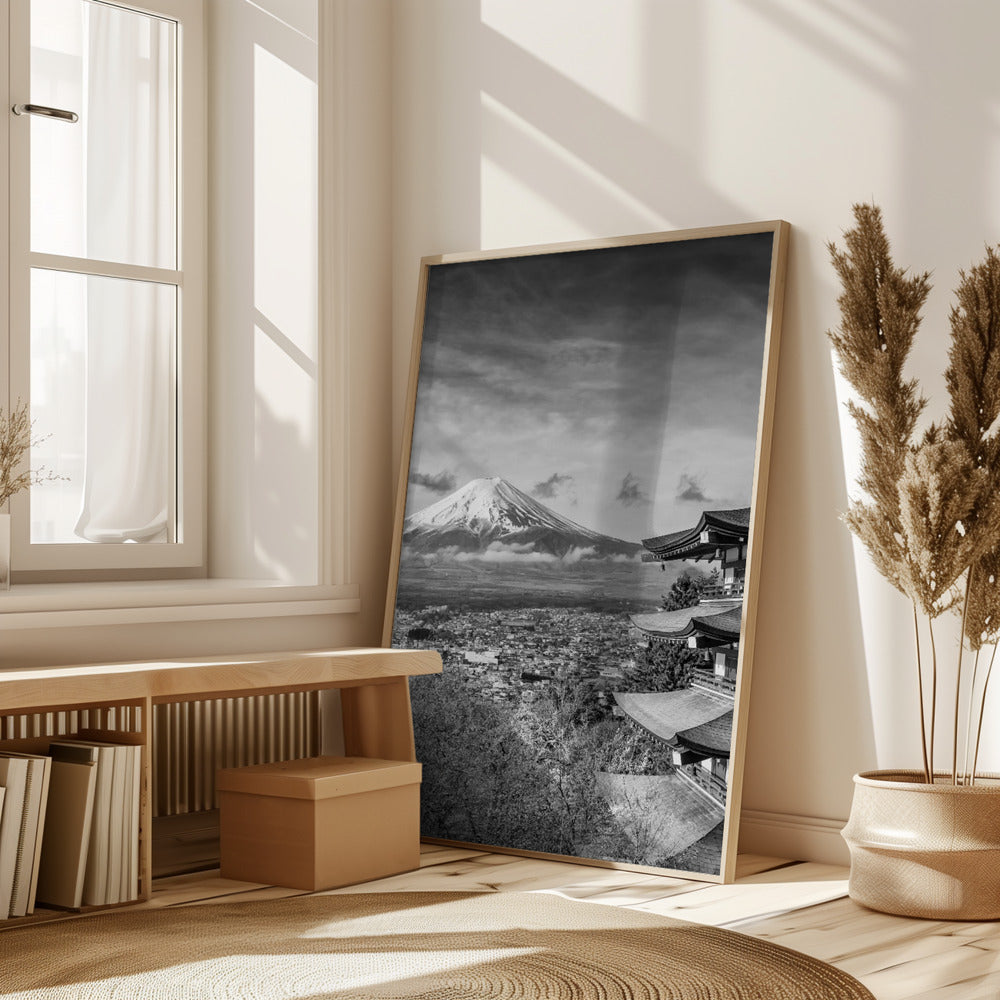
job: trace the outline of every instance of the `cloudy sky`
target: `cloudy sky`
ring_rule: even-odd
[[[589,528],[631,541],[689,526],[706,509],[746,506],[750,499],[773,234],[768,233],[432,266],[429,276],[406,513],[421,509],[476,477],[502,476],[565,516]]]

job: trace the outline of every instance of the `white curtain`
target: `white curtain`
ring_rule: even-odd
[[[75,533],[92,542],[167,541],[172,489],[173,360],[176,318],[176,292],[173,286],[98,277],[88,279],[85,460],[82,506]],[[175,142],[174,138],[175,50],[173,33],[162,21],[101,3],[85,3],[87,70],[86,103],[80,121],[86,132],[87,257],[175,269]]]

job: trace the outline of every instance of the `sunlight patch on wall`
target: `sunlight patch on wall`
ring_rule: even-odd
[[[317,83],[257,44],[254,49],[254,305],[272,321],[295,346],[315,361],[317,341]]]
[[[483,246],[507,246],[516,244],[527,220],[538,234],[548,233],[553,241],[585,238],[614,224],[620,227],[623,214],[633,219],[629,226],[634,232],[667,228],[666,220],[618,184],[489,94],[482,93],[481,233]],[[585,215],[580,212],[580,204],[589,206]],[[602,226],[601,220],[605,215],[608,221]]]
[[[745,190],[750,204],[773,202],[772,189],[775,175],[805,180],[824,163],[841,161],[848,138],[862,123],[878,140],[863,147],[865,155],[846,158],[842,166],[843,190],[853,192],[854,199],[865,196],[899,174],[899,121],[894,108],[908,86],[898,46],[882,41],[882,32],[843,11],[829,10],[827,4],[749,0],[720,8],[708,4],[705,9],[705,48],[713,68],[704,80],[704,162],[709,180],[720,188]],[[781,72],[764,72],[760,54],[765,38],[772,52],[768,60],[783,67]],[[787,137],[798,129],[797,123],[824,121],[823,129],[801,129],[802,142],[789,144]],[[780,163],[766,150],[782,148]],[[752,94],[745,84],[748,79],[754,79]],[[818,95],[837,95],[834,102]]]
[[[255,449],[253,514],[255,559],[284,582],[312,581],[318,573],[315,537],[318,513],[318,481],[315,460],[318,430],[317,362],[318,358],[317,141],[317,83],[258,43],[254,48],[254,327]]]
[[[640,119],[646,104],[644,68],[637,59],[628,71],[596,76],[593,68],[602,62],[608,49],[628,50],[641,46],[646,4],[643,0],[618,0],[605,6],[599,15],[593,8],[583,17],[578,0],[550,0],[543,4],[530,2],[530,16],[525,16],[529,5],[508,0],[481,0],[481,23],[501,34],[512,43],[565,77],[572,85],[592,94],[629,118]],[[595,81],[600,82],[600,90],[594,90]]]

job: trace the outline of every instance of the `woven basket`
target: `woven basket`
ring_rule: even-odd
[[[935,784],[923,784],[921,771],[889,770],[856,774],[852,813],[842,834],[851,851],[850,898],[875,910],[913,917],[956,920],[990,920],[1000,918],[1000,776],[978,775],[974,786],[953,786],[950,774],[935,774]]]

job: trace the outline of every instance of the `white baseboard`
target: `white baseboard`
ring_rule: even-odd
[[[739,836],[739,853],[752,854],[848,866],[850,862],[848,849],[840,834],[847,820],[806,816],[748,809],[741,812]]]

